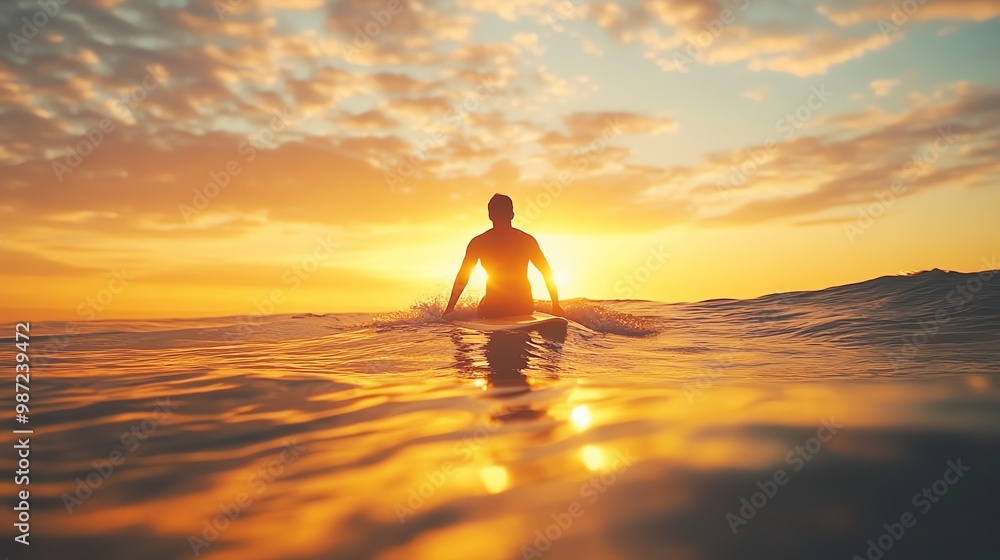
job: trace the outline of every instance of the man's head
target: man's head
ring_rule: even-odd
[[[488,204],[489,218],[495,223],[510,222],[513,218],[514,214],[512,201],[510,197],[497,193],[490,200]]]

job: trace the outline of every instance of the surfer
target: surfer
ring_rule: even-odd
[[[512,201],[507,195],[495,194],[488,203],[489,218],[494,223],[491,229],[472,239],[455,280],[449,303],[443,315],[451,313],[465,288],[476,263],[480,260],[488,276],[486,292],[478,307],[478,317],[485,318],[532,314],[535,309],[527,273],[527,265],[530,260],[543,275],[552,303],[552,315],[565,315],[559,304],[557,288],[552,270],[534,237],[511,226],[514,214]]]

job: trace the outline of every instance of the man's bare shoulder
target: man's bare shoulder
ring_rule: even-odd
[[[535,238],[531,235],[524,231],[516,228],[512,228],[513,231],[517,234],[525,239],[527,239],[534,240]]]
[[[488,230],[476,236],[471,239],[470,244],[471,245],[475,243],[480,243],[489,239],[490,234],[492,230]]]
[[[507,246],[511,243],[513,234],[515,244],[523,243],[527,245],[537,245],[537,242],[533,236],[521,230],[513,228],[503,231],[499,231],[495,229],[488,230],[472,239],[469,244],[470,248],[483,247],[487,247],[497,245]]]
[[[537,240],[530,234],[521,230],[515,228],[514,231],[518,233],[522,240],[529,245],[536,246],[538,245]]]
[[[469,250],[477,250],[485,246],[489,245],[490,241],[490,237],[491,230],[487,230],[471,239],[468,245]]]

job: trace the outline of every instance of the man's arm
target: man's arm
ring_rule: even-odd
[[[459,298],[464,290],[475,267],[479,259],[478,251],[474,248],[475,239],[469,243],[461,266],[456,276],[449,302],[443,316],[452,312]]]
[[[533,246],[531,250],[530,260],[540,272],[543,276],[552,304],[552,314],[557,315],[565,315],[559,303],[558,291],[555,281],[554,274],[547,260],[541,250],[536,240],[532,238],[531,242]]]

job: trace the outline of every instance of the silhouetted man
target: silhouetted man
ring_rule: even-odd
[[[534,237],[520,230],[513,228],[511,224],[514,215],[512,200],[505,195],[495,194],[488,203],[489,218],[493,223],[493,228],[472,239],[468,246],[466,254],[456,278],[449,302],[444,314],[452,312],[468,281],[477,261],[481,261],[488,275],[486,294],[478,307],[478,317],[483,318],[531,314],[535,310],[527,273],[528,262],[533,263],[543,276],[552,302],[552,314],[563,315],[552,270]]]

